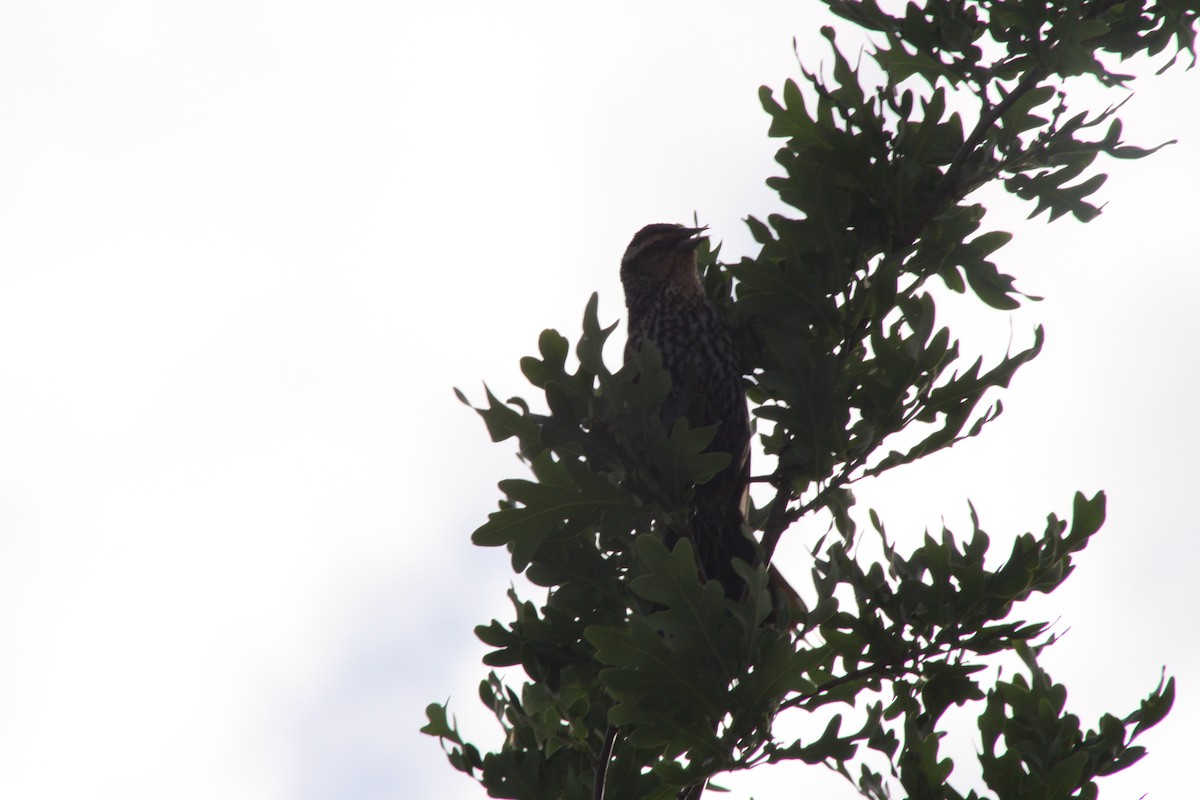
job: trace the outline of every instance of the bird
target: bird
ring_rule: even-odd
[[[760,559],[756,543],[742,530],[748,499],[751,429],[741,377],[739,357],[732,332],[705,292],[697,267],[696,250],[702,244],[705,228],[658,222],[641,228],[632,238],[622,258],[620,273],[627,306],[626,362],[649,343],[656,348],[672,384],[661,410],[668,430],[676,417],[685,416],[692,427],[717,426],[709,451],[729,453],[733,460],[710,480],[695,487],[690,506],[688,530],[666,532],[668,547],[684,535],[691,540],[702,580],[718,580],[728,597],[741,601],[747,588],[732,566],[733,558],[755,565]]]
[[[705,227],[687,227],[666,222],[647,225],[634,235],[622,257],[620,275],[627,305],[626,363],[648,344],[655,346],[672,383],[661,410],[667,428],[681,415],[694,427],[714,425],[716,429],[709,451],[729,453],[731,462],[708,481],[694,487],[687,530],[666,532],[667,545],[673,546],[682,535],[691,540],[702,580],[718,580],[728,598],[743,601],[749,588],[733,568],[734,558],[753,566],[764,560],[762,550],[743,528],[748,507],[752,432],[742,380],[741,364],[733,333],[706,293],[698,272],[696,251],[704,240]],[[769,582],[777,601],[798,609],[799,595],[773,566],[768,564]],[[677,800],[698,800],[706,789],[706,779],[680,790]]]

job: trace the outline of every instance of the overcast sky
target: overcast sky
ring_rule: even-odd
[[[491,445],[478,418],[453,398],[453,385],[479,400],[485,379],[501,397],[527,392],[516,365],[548,326],[574,337],[588,295],[598,290],[603,321],[623,315],[616,264],[631,234],[646,222],[702,220],[735,258],[752,247],[740,218],[779,210],[763,179],[777,172],[756,90],[798,74],[792,35],[808,68],[828,61],[817,4],[682,2],[583,4],[434,3],[146,2],[9,2],[0,9],[0,797],[119,800],[374,800],[378,798],[481,798],[484,793],[446,764],[435,741],[417,734],[426,702],[449,699],[468,733],[484,746],[500,744],[481,712],[474,688],[486,673],[471,627],[507,612],[505,554],[471,548],[467,537],[496,505],[496,480],[521,474],[510,445]],[[1198,279],[1193,181],[1200,172],[1200,72],[1153,77],[1146,68],[1123,115],[1131,144],[1181,140],[1145,162],[1106,162],[1105,212],[1095,223],[1024,221],[1029,208],[990,194],[988,224],[1017,236],[996,258],[1026,292],[1047,298],[1012,315],[950,302],[945,315],[963,324],[964,349],[997,355],[1045,323],[1047,348],[1003,396],[1006,413],[980,438],[859,489],[860,508],[879,508],[893,537],[915,544],[926,527],[965,530],[969,497],[997,546],[1069,509],[1074,490],[1109,492],[1110,520],[1064,589],[1023,616],[1054,621],[1067,635],[1045,659],[1086,725],[1103,710],[1125,713],[1156,685],[1163,664],[1183,681],[1174,715],[1145,738],[1150,758],[1101,786],[1104,798],[1177,797],[1194,783],[1192,732],[1200,722],[1195,612],[1196,360],[1191,347]],[[734,798],[794,796],[797,785],[852,798],[851,787],[813,769],[776,769],[729,781]],[[806,575],[805,548],[823,531],[800,526],[781,552],[784,572]]]

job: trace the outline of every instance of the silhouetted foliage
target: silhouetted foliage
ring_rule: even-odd
[[[1016,352],[963,364],[955,334],[937,323],[931,279],[996,309],[1014,309],[1025,299],[992,260],[1011,234],[983,229],[984,209],[968,197],[994,180],[1052,220],[1067,213],[1087,222],[1100,214],[1091,199],[1106,177],[1092,168],[1097,155],[1135,159],[1154,151],[1124,144],[1116,108],[1068,113],[1062,80],[1087,75],[1110,87],[1130,82],[1112,63],[1134,56],[1193,53],[1197,3],[1095,0],[937,0],[887,11],[873,0],[824,0],[835,14],[867,30],[873,43],[871,71],[844,58],[829,27],[832,67],[760,93],[784,173],[768,181],[793,213],[746,220],[761,248],[755,258],[721,264],[718,249],[701,252],[706,289],[738,331],[751,407],[771,468],[757,470],[774,495],[748,517],[768,556],[793,522],[828,512],[838,533],[814,544],[809,603],[787,619],[764,624],[772,607],[764,567],[739,566],[751,589],[745,602],[728,601],[717,582],[701,584],[687,539],[668,551],[660,534],[667,521],[685,512],[690,491],[726,464],[728,455],[705,452],[714,432],[679,421],[665,428],[657,412],[670,384],[652,349],[612,373],[602,356],[614,326],[602,326],[592,297],[574,353],[564,336],[547,330],[521,370],[545,399],[540,412],[519,397],[501,401],[489,393],[480,412],[494,441],[514,439],[533,476],[501,481],[501,506],[472,536],[477,545],[508,547],[514,569],[548,590],[541,604],[512,595],[513,619],[477,627],[489,667],[521,667],[530,680],[514,690],[492,672],[479,689],[506,733],[499,750],[485,754],[462,738],[442,705],[432,704],[424,731],[442,740],[452,764],[503,798],[594,798],[603,768],[608,798],[675,798],[680,788],[724,772],[795,759],[834,768],[870,798],[1094,798],[1097,778],[1124,768],[1144,755],[1133,739],[1165,716],[1173,700],[1174,680],[1163,679],[1137,710],[1104,717],[1089,731],[1066,709],[1066,691],[1039,667],[1036,655],[1053,640],[1045,623],[1020,619],[1020,602],[1059,587],[1104,519],[1104,496],[1075,495],[1068,521],[1051,514],[1041,535],[1022,534],[998,555],[972,512],[972,532],[929,537],[913,552],[900,553],[873,511],[869,535],[855,525],[851,486],[977,435],[1003,410],[996,394],[1042,347],[1040,328]],[[940,749],[946,709],[966,703],[978,710],[982,786],[965,789]],[[797,741],[778,737],[774,724],[788,715],[809,715],[821,732]],[[1018,655],[1026,671],[1004,679],[989,667],[1008,652]],[[878,536],[884,557],[875,561],[852,546],[866,535]]]

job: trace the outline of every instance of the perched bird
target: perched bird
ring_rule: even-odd
[[[737,353],[730,330],[705,293],[698,274],[695,250],[701,244],[703,228],[689,228],[674,224],[651,224],[641,229],[631,240],[620,265],[628,312],[628,335],[625,353],[626,361],[649,342],[659,350],[664,368],[671,377],[671,388],[661,410],[667,425],[682,414],[694,426],[718,426],[709,450],[730,453],[732,462],[704,484],[695,486],[688,531],[668,531],[668,546],[682,534],[691,538],[703,580],[718,579],[729,598],[742,599],[746,586],[731,565],[735,557],[753,565],[758,559],[758,549],[742,528],[748,497],[751,432]],[[704,792],[706,781],[681,790],[678,800],[698,800]]]
[[[742,599],[746,586],[730,564],[735,557],[751,564],[758,562],[758,549],[742,528],[748,497],[751,432],[736,348],[730,330],[707,297],[698,274],[695,251],[702,241],[703,228],[691,228],[673,224],[651,224],[641,229],[631,240],[620,265],[628,312],[627,360],[647,343],[652,343],[661,355],[663,367],[671,377],[671,390],[662,408],[668,427],[676,416],[686,416],[691,426],[718,426],[709,451],[730,453],[732,462],[709,481],[695,487],[689,531],[668,532],[668,537],[690,536],[703,580],[718,579],[730,599]]]

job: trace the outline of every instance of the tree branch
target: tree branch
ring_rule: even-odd
[[[921,231],[941,209],[946,202],[960,191],[961,174],[969,160],[994,125],[1018,100],[1035,87],[1045,76],[1045,70],[1039,65],[1026,72],[1010,93],[994,106],[987,108],[987,99],[981,86],[982,101],[985,108],[976,124],[933,191],[922,212],[893,244],[893,249],[898,251],[913,244]]]

